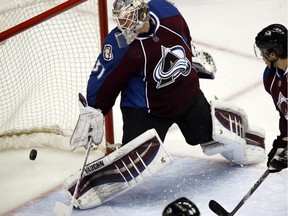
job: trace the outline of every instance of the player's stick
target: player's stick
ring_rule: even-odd
[[[227,212],[220,204],[213,200],[212,199],[209,203],[209,208],[216,214],[220,216],[233,216],[246,201],[255,191],[266,178],[269,174],[269,169],[267,169],[253,186],[233,210],[231,213]]]
[[[92,143],[92,140],[89,136],[88,139],[88,144],[85,157],[84,163],[77,181],[75,189],[71,200],[70,205],[67,205],[62,202],[58,201],[55,206],[54,209],[54,214],[57,216],[69,216],[72,214],[73,208],[77,193],[80,182],[81,179],[84,171],[85,165],[87,164],[87,160],[89,155]]]

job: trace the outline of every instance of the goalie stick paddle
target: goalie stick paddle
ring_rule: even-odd
[[[220,216],[233,216],[240,208],[246,201],[256,190],[260,185],[266,178],[269,174],[269,169],[267,169],[253,186],[248,192],[237,205],[233,210],[231,213],[227,212],[221,205],[214,200],[211,200],[209,203],[209,208],[216,214]]]

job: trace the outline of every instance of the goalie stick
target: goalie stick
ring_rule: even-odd
[[[267,169],[253,186],[248,192],[237,205],[233,210],[231,213],[227,212],[221,205],[214,200],[210,200],[209,204],[209,208],[216,214],[220,216],[233,216],[247,200],[256,190],[260,185],[266,178],[269,174],[269,169]]]
[[[84,161],[79,177],[78,177],[74,192],[69,206],[60,201],[56,202],[56,204],[54,208],[54,214],[57,216],[70,216],[72,213],[74,204],[78,190],[79,185],[84,172],[84,169],[87,163],[87,162],[91,147],[92,147],[92,139],[89,135],[88,138],[88,142],[85,157]],[[84,97],[80,92],[79,95],[79,100],[85,108],[87,105],[87,103],[85,98]],[[95,143],[98,144],[100,143]]]
[[[87,148],[84,162],[83,166],[81,170],[81,172],[77,180],[77,181],[73,195],[71,199],[71,201],[69,206],[60,201],[56,202],[56,204],[54,208],[54,214],[57,216],[69,216],[72,214],[73,208],[77,193],[81,178],[82,178],[85,166],[86,166],[88,157],[89,155],[92,144],[92,141],[90,137],[88,139],[88,144]]]

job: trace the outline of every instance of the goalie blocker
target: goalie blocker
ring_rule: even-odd
[[[248,118],[244,110],[236,105],[218,100],[212,100],[211,103],[211,111],[213,132],[212,136],[213,140],[209,142],[201,144],[203,151],[206,155],[214,155],[220,153],[224,158],[237,164],[246,165],[259,163],[265,160],[266,157],[265,152],[265,131],[262,129],[248,124]]]

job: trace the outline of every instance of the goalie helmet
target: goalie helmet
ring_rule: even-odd
[[[171,203],[166,206],[162,214],[162,216],[200,216],[200,213],[197,207],[193,202],[188,199],[184,197],[182,197],[178,199]]]
[[[112,13],[113,15],[113,20],[116,22],[119,29],[122,33],[121,35],[126,39],[126,43],[129,44],[133,42],[137,36],[138,34],[139,29],[143,27],[144,23],[148,20],[150,16],[149,13],[149,8],[147,3],[146,3],[142,0],[116,0],[113,5]]]
[[[270,53],[274,51],[279,58],[287,58],[287,31],[286,27],[280,24],[273,24],[268,26],[262,30],[258,33],[255,39],[254,51],[255,51],[256,56],[259,56],[257,49],[258,47],[261,54],[259,54],[266,58]]]

